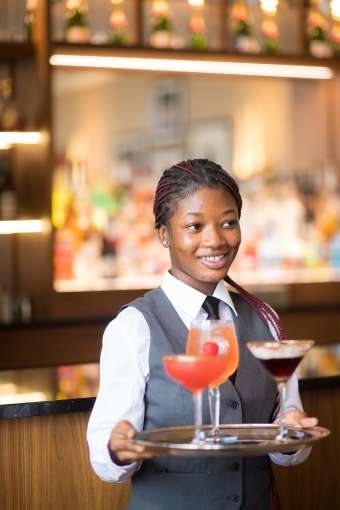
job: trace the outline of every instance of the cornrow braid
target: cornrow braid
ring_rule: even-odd
[[[228,274],[224,279],[229,284],[236,289],[243,298],[258,314],[267,325],[272,325],[277,336],[278,340],[283,340],[285,336],[282,324],[280,320],[270,306],[269,306],[255,295],[251,294],[244,289],[240,285],[233,281]]]
[[[161,225],[167,226],[170,219],[175,212],[177,202],[183,198],[197,191],[200,187],[217,188],[223,188],[232,195],[236,202],[239,215],[241,215],[242,204],[242,200],[237,183],[230,174],[223,169],[220,165],[206,159],[194,159],[180,162],[165,171],[159,180],[155,195],[153,210],[155,218],[155,228],[159,229]],[[243,298],[257,313],[266,324],[273,327],[279,340],[284,338],[283,328],[279,319],[272,309],[257,297],[248,292],[235,282],[227,275],[224,280],[235,288]]]
[[[158,229],[162,224],[166,225],[176,209],[176,205],[177,201],[194,192],[200,187],[205,187],[216,188],[221,187],[225,189],[232,195],[236,202],[239,215],[241,215],[242,201],[238,186],[235,180],[219,165],[206,159],[194,159],[180,162],[165,171],[159,180],[155,195],[153,210],[155,218],[155,228]]]

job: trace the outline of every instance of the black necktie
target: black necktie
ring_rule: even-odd
[[[207,319],[220,319],[219,310],[219,305],[221,300],[213,296],[207,296],[205,300],[202,305],[202,308],[206,311],[208,315]],[[237,371],[235,371],[229,378],[233,385],[235,383]]]
[[[208,315],[207,319],[220,319],[219,312],[219,307],[220,299],[217,298],[213,296],[207,296],[205,300],[202,305],[202,308],[206,311]]]

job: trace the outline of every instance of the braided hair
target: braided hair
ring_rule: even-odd
[[[159,229],[161,225],[168,226],[170,219],[176,211],[177,202],[182,199],[194,193],[200,188],[223,189],[230,193],[235,200],[238,211],[239,217],[241,216],[242,200],[237,183],[232,176],[219,165],[207,159],[193,159],[180,162],[167,169],[162,175],[158,183],[155,195],[153,209],[155,220],[155,228]],[[269,323],[274,329],[278,338],[283,339],[284,337],[282,325],[276,313],[265,303],[256,296],[252,295],[235,282],[227,275],[224,280],[234,288],[235,288],[242,297],[257,313],[267,326]]]

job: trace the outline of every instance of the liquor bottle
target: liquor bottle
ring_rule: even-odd
[[[0,164],[0,220],[13,220],[16,216],[17,208],[17,204],[16,193],[13,184],[10,156],[8,151],[1,151]]]
[[[20,130],[24,128],[24,124],[23,119],[20,115],[17,108],[13,98],[13,91],[12,82],[10,78],[5,78],[0,81],[0,131],[5,131]]]
[[[30,42],[33,40],[34,29],[35,23],[35,14],[36,10],[37,0],[26,0],[26,8],[24,18],[24,31],[25,39]]]

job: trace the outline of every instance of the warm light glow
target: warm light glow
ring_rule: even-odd
[[[0,396],[0,405],[9,404],[21,403],[30,402],[38,402],[45,401],[47,397],[46,393],[40,392],[29,392],[25,393],[17,393],[9,395],[4,395]]]
[[[260,0],[261,8],[263,12],[270,15],[274,15],[277,13],[278,3],[279,3],[278,0]]]
[[[32,132],[10,131],[0,131],[0,146],[4,145],[23,144],[37,144],[41,142],[42,138],[42,134],[39,132]]]
[[[204,5],[204,0],[188,0],[188,3],[193,7],[200,7]]]
[[[340,21],[340,0],[331,0],[330,5],[331,15],[334,21]]]
[[[332,79],[333,73],[329,67],[319,66],[274,64],[216,61],[180,59],[147,58],[139,57],[115,57],[93,56],[71,55],[60,55],[56,54],[50,57],[50,63],[55,66],[94,68],[145,71],[174,72],[185,73],[218,74],[223,75],[256,76],[311,79]]]
[[[32,220],[26,219],[28,220],[6,220],[0,221],[0,234],[32,233],[38,233],[47,232],[50,228],[50,224],[48,220],[36,219]]]

